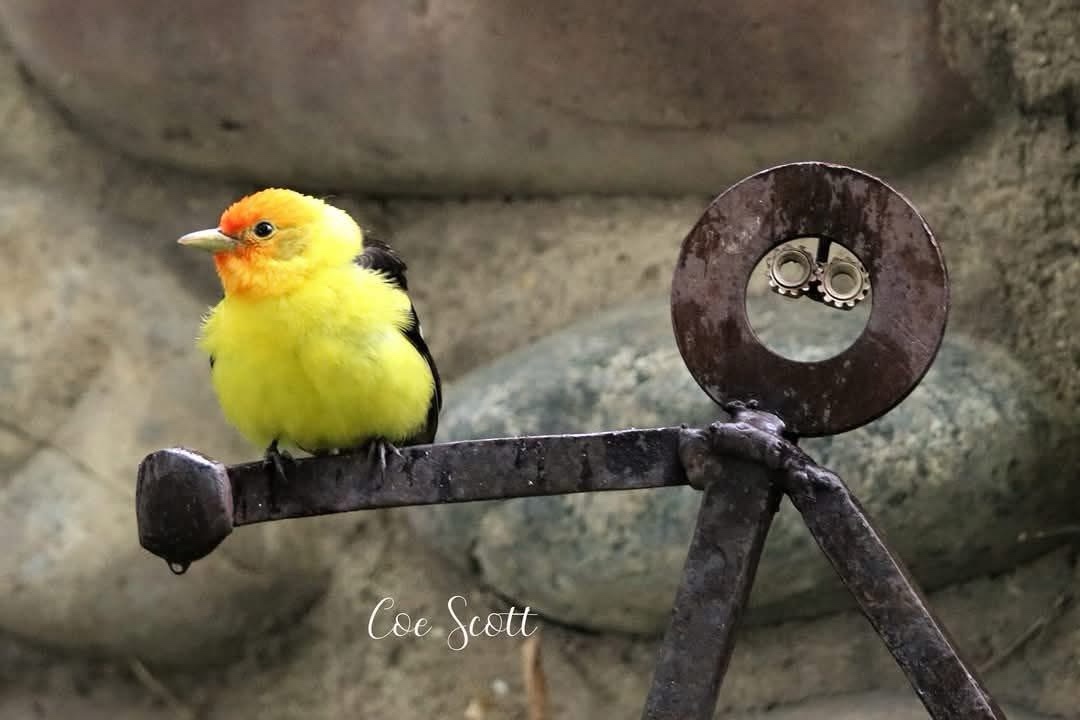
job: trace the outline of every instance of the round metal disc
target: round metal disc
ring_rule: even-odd
[[[832,435],[854,429],[883,415],[906,397],[931,366],[945,331],[949,302],[948,277],[941,251],[925,221],[905,198],[877,178],[844,166],[812,162],[779,166],[748,177],[715,199],[683,242],[672,285],[672,317],[677,344],[690,373],[709,396],[722,405],[734,401],[756,401],[761,409],[778,414],[791,432],[804,436]],[[786,359],[765,347],[751,329],[746,310],[746,288],[756,264],[774,247],[799,237],[825,237],[839,243],[856,255],[869,273],[873,293],[871,313],[866,328],[853,345],[836,356],[813,363]]]

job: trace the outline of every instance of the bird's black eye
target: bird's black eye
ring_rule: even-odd
[[[266,238],[273,234],[275,228],[269,221],[259,221],[253,228],[254,235],[259,238]]]

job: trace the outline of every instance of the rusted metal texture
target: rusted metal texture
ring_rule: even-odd
[[[840,478],[834,473],[817,465],[803,450],[755,420],[755,411],[741,411],[731,423],[716,423],[700,433],[706,437],[712,453],[745,459],[763,472],[772,471],[803,518],[814,537],[898,663],[934,720],[1003,720],[1005,716],[970,667],[961,658],[960,653],[899,558],[888,547],[884,539]]]
[[[672,617],[660,653],[643,715],[643,720],[708,720],[713,717],[719,688],[734,649],[736,628],[747,602],[769,526],[781,499],[780,487],[772,482],[771,471],[757,464],[711,454],[700,433],[688,431],[683,434],[682,455],[691,484],[704,490],[704,497],[684,568],[682,581],[676,595]]]
[[[158,451],[148,456],[140,465],[136,489],[136,507],[139,538],[141,546],[167,561],[171,567],[186,569],[190,563],[210,553],[231,533],[234,525],[233,488],[224,466],[192,451],[177,448]]]
[[[672,283],[672,315],[677,343],[690,372],[706,393],[722,406],[730,401],[755,401],[784,420],[790,432],[804,437],[842,433],[876,419],[900,402],[915,387],[933,361],[945,329],[948,304],[947,272],[938,246],[922,217],[899,193],[877,179],[851,168],[814,162],[780,166],[748,177],[715,199],[684,241]],[[871,316],[863,333],[850,348],[833,357],[815,362],[798,362],[773,353],[755,337],[746,313],[746,286],[756,264],[774,247],[799,237],[824,237],[850,250],[868,270],[873,288]]]

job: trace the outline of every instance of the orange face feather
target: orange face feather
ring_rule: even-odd
[[[238,200],[222,213],[217,230],[239,242],[235,248],[214,254],[214,262],[226,293],[236,295],[263,296],[285,291],[303,279],[305,264],[296,258],[313,229],[319,222],[326,206],[322,201],[290,190],[273,188],[258,192]],[[270,222],[274,231],[267,237],[257,237],[254,228],[261,222]]]
[[[279,228],[295,227],[317,221],[325,204],[321,200],[286,189],[270,188],[253,194],[238,200],[223,212],[219,222],[219,230],[225,234],[238,239],[242,239],[242,235],[251,231],[255,224],[262,220],[267,220]]]
[[[348,267],[362,248],[362,234],[359,227],[346,212],[327,204],[323,200],[290,190],[273,188],[254,193],[232,204],[220,217],[218,228],[189,234],[180,239],[181,243],[213,252],[214,262],[226,294],[254,298],[283,295],[299,287],[312,273],[328,267]]]

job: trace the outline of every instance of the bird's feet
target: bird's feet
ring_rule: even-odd
[[[384,438],[376,438],[369,444],[368,451],[368,460],[372,463],[376,463],[380,473],[380,480],[384,482],[387,468],[387,453],[395,455],[399,458],[404,458],[399,449],[389,441]]]
[[[294,464],[294,459],[287,451],[279,450],[278,445],[278,440],[274,439],[266,450],[264,458],[264,465],[268,472],[273,472],[274,474],[271,479],[277,478],[282,482],[287,482],[288,478],[286,469]]]

